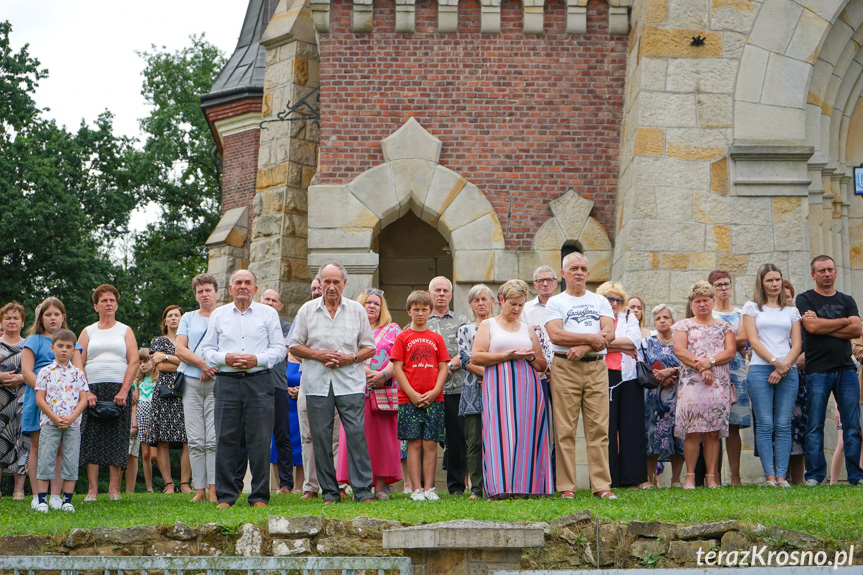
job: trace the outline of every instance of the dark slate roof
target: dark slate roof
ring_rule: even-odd
[[[206,107],[253,95],[261,96],[263,92],[266,50],[259,42],[263,32],[270,19],[277,4],[277,0],[250,0],[236,48],[214,83],[209,93],[200,96],[202,106]]]

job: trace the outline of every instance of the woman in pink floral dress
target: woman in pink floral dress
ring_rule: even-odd
[[[728,365],[736,353],[736,343],[734,333],[727,322],[714,319],[712,315],[714,291],[709,283],[700,280],[691,287],[689,297],[693,317],[680,321],[673,326],[674,353],[682,363],[675,418],[675,436],[684,439],[684,455],[687,470],[685,484],[685,489],[695,489],[694,469],[702,440],[706,467],[705,486],[710,487],[719,487],[717,474],[720,437],[728,437],[730,411],[733,400],[733,388],[731,384]]]

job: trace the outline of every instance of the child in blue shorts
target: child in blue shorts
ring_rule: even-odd
[[[410,498],[415,501],[434,501],[439,499],[434,486],[434,481],[438,443],[445,440],[444,421],[443,387],[448,375],[447,365],[450,359],[444,340],[439,334],[428,329],[427,324],[433,305],[432,297],[426,291],[413,291],[407,299],[406,308],[412,321],[411,325],[397,336],[390,356],[399,387],[398,438],[407,441],[407,464],[409,477],[414,490]]]

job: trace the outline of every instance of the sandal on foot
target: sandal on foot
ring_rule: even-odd
[[[594,496],[598,498],[614,500],[618,497],[609,490],[603,490],[594,493]]]
[[[171,483],[170,483],[166,484],[163,490],[164,495],[165,494],[174,494],[176,491],[176,489],[172,481]]]
[[[183,493],[192,493],[195,491],[191,489],[189,482],[181,482],[180,485],[180,492]],[[184,491],[184,485],[187,490],[187,492],[185,489]]]
[[[694,490],[695,488],[695,473],[686,473],[686,481],[688,482],[689,477],[692,477],[692,486],[687,483],[684,484],[683,489],[688,490]]]
[[[705,477],[705,486],[712,489],[716,489],[721,487],[722,486],[718,482],[714,485],[709,485],[707,484],[708,478],[712,478],[714,482],[715,480],[716,482],[716,475],[714,474],[706,474]]]

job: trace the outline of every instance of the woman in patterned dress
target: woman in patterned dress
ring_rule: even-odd
[[[24,378],[21,372],[21,357],[24,340],[21,333],[26,317],[26,309],[16,302],[11,302],[0,308],[0,362],[0,479],[4,473],[14,474],[13,500],[24,500],[24,485],[26,477],[26,462],[28,442],[22,441],[21,422],[23,399],[26,387]]]
[[[471,499],[477,499],[482,496],[482,380],[484,372],[483,368],[471,362],[471,353],[476,333],[481,323],[490,318],[494,303],[494,297],[490,288],[484,284],[476,284],[468,291],[468,302],[475,318],[474,323],[461,326],[458,331],[457,342],[462,367],[464,371],[462,392],[460,400],[458,415],[464,418],[467,453],[466,461],[470,482]]]
[[[192,489],[189,483],[191,472],[182,397],[172,396],[160,397],[161,386],[172,386],[176,377],[176,371],[181,362],[177,356],[175,347],[177,331],[184,310],[178,305],[169,305],[162,313],[161,327],[162,335],[151,339],[150,354],[157,367],[159,374],[152,397],[150,429],[148,435],[149,444],[156,446],[156,458],[165,486],[163,493],[175,493],[175,488],[171,473],[169,448],[182,449],[180,464],[181,480],[180,489],[181,493],[191,493]]]
[[[385,486],[402,480],[400,462],[400,443],[397,432],[397,412],[383,413],[372,409],[371,403],[375,400],[369,390],[397,386],[393,376],[393,366],[389,359],[394,342],[401,330],[393,321],[382,290],[368,287],[356,300],[365,308],[373,333],[376,347],[374,356],[364,362],[367,385],[364,408],[364,427],[374,480],[375,498],[382,500],[389,499]],[[340,431],[337,465],[337,479],[340,484],[349,484],[347,440],[343,426]]]
[[[715,292],[714,307],[712,314],[715,319],[727,322],[731,325],[736,341],[737,351],[729,366],[730,377],[735,391],[729,422],[729,431],[726,441],[726,446],[732,485],[740,485],[740,462],[742,446],[739,429],[751,427],[750,402],[748,392],[746,362],[742,354],[746,347],[747,342],[746,335],[741,327],[742,310],[731,304],[732,282],[729,272],[722,270],[713,270],[708,277],[708,281],[713,287]]]
[[[657,461],[671,461],[672,472],[671,481],[672,487],[682,487],[680,476],[684,462],[683,440],[674,436],[674,427],[677,396],[677,386],[680,370],[680,362],[674,354],[672,325],[674,324],[674,311],[664,303],[653,308],[651,315],[657,333],[642,340],[641,353],[644,361],[654,367],[653,374],[661,384],[658,389],[644,389],[645,405],[645,424],[647,443],[647,466],[648,480],[647,485],[655,487]]]
[[[103,284],[95,289],[92,298],[99,321],[85,328],[79,336],[85,373],[89,384],[88,403],[90,408],[95,407],[96,400],[113,401],[122,409],[120,417],[112,419],[99,419],[91,417],[89,408],[84,411],[81,426],[80,463],[87,466],[88,492],[85,501],[96,501],[98,493],[98,474],[101,466],[109,467],[109,483],[108,492],[111,500],[120,500],[121,474],[128,462],[131,421],[131,389],[139,364],[136,339],[133,330],[115,319],[120,294],[114,286]]]
[[[687,470],[684,489],[695,489],[695,467],[702,440],[706,467],[705,486],[713,488],[720,486],[717,476],[720,437],[727,437],[733,389],[730,379],[728,366],[736,353],[736,342],[734,333],[729,323],[713,318],[714,288],[708,283],[700,280],[691,287],[688,300],[693,317],[682,320],[672,327],[674,354],[682,364],[677,399],[674,436],[684,439],[684,454]]]
[[[481,323],[474,340],[471,356],[472,363],[484,367],[482,400],[483,476],[484,491],[490,499],[497,499],[504,495],[533,494],[551,494],[554,488],[551,471],[548,414],[539,377],[546,372],[547,365],[540,342],[534,329],[519,319],[528,294],[527,284],[520,280],[509,280],[498,291],[500,314]]]

